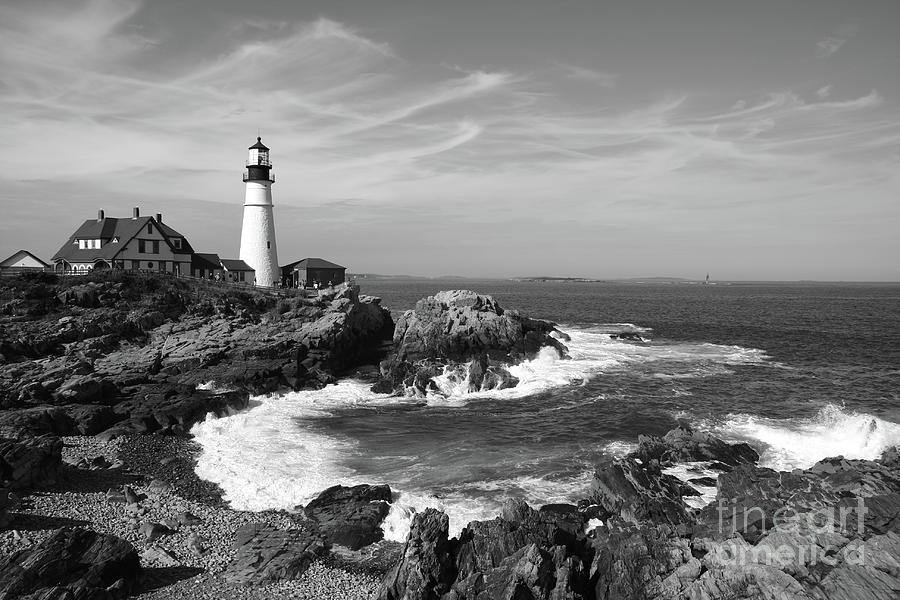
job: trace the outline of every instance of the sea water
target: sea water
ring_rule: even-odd
[[[454,534],[472,520],[493,518],[507,498],[521,498],[534,505],[577,501],[588,493],[594,467],[603,457],[624,455],[635,447],[638,433],[661,435],[682,421],[731,441],[748,441],[761,452],[761,464],[778,469],[804,468],[827,456],[877,458],[884,449],[900,442],[900,285],[611,283],[404,280],[359,280],[362,292],[383,297],[383,304],[399,312],[440,289],[465,288],[492,295],[505,307],[556,322],[569,337],[567,359],[549,349],[510,370],[521,381],[515,388],[468,393],[465,374],[449,371],[437,381],[440,392],[421,398],[372,394],[367,383],[349,379],[317,391],[294,392],[253,398],[249,410],[196,425],[192,432],[202,448],[197,474],[219,484],[234,509],[295,509],[332,484],[389,483],[396,497],[385,528],[388,539],[403,540],[412,514],[432,506],[447,511]],[[687,479],[704,475],[702,464],[677,466],[672,473]],[[621,332],[636,333],[644,342],[616,339]],[[697,502],[708,501],[715,490],[704,490]]]

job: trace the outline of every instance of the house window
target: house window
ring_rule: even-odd
[[[151,223],[148,223],[147,228],[147,233],[152,235],[153,233],[153,228]]]
[[[132,270],[139,270],[140,266],[140,261],[138,260],[132,260],[131,262],[131,266]]]
[[[159,265],[158,268],[159,272],[165,272],[166,270],[166,261],[159,261]]]
[[[153,247],[152,253],[154,254],[158,254],[159,252],[159,242],[158,240],[154,240],[153,242],[152,240],[152,249]]]
[[[154,265],[152,261],[151,261],[147,263],[147,267],[148,269],[152,269]]]
[[[138,243],[138,252],[141,253],[146,253],[146,244],[145,240],[139,240]]]

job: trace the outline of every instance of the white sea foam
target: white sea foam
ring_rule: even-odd
[[[218,419],[211,416],[194,426],[191,432],[202,448],[196,469],[198,476],[221,485],[225,498],[237,510],[290,509],[299,504],[306,503],[322,490],[338,483],[351,484],[358,483],[350,471],[340,466],[339,458],[354,450],[354,442],[320,433],[298,422],[298,418],[312,418],[326,414],[331,407],[356,403],[372,395],[366,384],[354,381],[343,381],[324,390],[297,392],[282,395],[253,398],[250,409]]]
[[[717,489],[716,485],[708,486],[700,485],[690,480],[706,477],[716,480],[719,473],[710,469],[708,462],[699,462],[690,462],[680,463],[667,468],[663,469],[663,473],[674,476],[680,480],[686,483],[700,493],[700,496],[689,496],[683,497],[684,502],[689,506],[696,508],[701,508],[716,500]]]
[[[357,381],[343,381],[324,389],[253,398],[249,409],[220,419],[210,418],[194,426],[191,431],[202,448],[197,467],[198,475],[222,486],[225,500],[238,510],[290,509],[308,502],[322,490],[336,484],[381,483],[370,476],[362,478],[345,465],[345,459],[360,451],[354,441],[316,429],[316,419],[340,407],[401,403],[422,400],[372,394],[367,384]],[[698,369],[690,376],[705,376],[702,365],[761,364],[769,359],[761,350],[711,344],[650,342],[638,344],[611,338],[612,333],[628,330],[649,334],[649,330],[628,324],[614,324],[588,328],[569,328],[569,358],[561,358],[552,348],[543,349],[535,358],[509,368],[520,384],[511,389],[468,392],[467,372],[445,372],[437,383],[441,392],[424,399],[429,404],[462,406],[474,398],[519,398],[566,385],[578,385],[611,370],[623,370],[635,364],[654,363],[663,371],[672,363],[698,363]],[[459,484],[439,491],[417,488],[414,481],[385,481],[398,493],[384,528],[389,539],[404,540],[412,513],[432,506],[448,513],[452,533],[458,533],[469,521],[493,518],[506,498],[522,498],[534,505],[570,501],[587,491],[591,475],[587,471],[580,477],[564,481],[525,477]],[[611,454],[626,453],[634,446],[610,444],[607,449]]]
[[[474,398],[520,398],[567,385],[584,383],[606,372],[623,369],[635,364],[656,363],[660,370],[652,376],[669,379],[687,379],[728,373],[727,365],[772,364],[764,350],[738,346],[685,342],[660,342],[636,343],[612,338],[614,334],[623,331],[648,333],[652,330],[625,323],[616,323],[587,328],[564,328],[570,339],[562,341],[568,347],[568,357],[562,358],[553,348],[545,347],[534,358],[509,367],[509,372],[520,381],[514,388],[481,390],[469,393],[469,374],[466,368],[447,367],[442,374],[433,379],[439,392],[427,394],[425,400],[428,404],[462,406]],[[682,371],[685,364],[692,365],[686,373]],[[670,364],[677,372],[670,373]]]
[[[603,451],[607,454],[616,458],[622,458],[631,452],[635,451],[638,447],[638,443],[617,440],[609,443],[603,447]]]
[[[851,411],[829,403],[812,418],[780,420],[745,414],[729,415],[724,424],[713,428],[714,432],[726,437],[761,442],[764,447],[760,461],[761,465],[780,470],[790,470],[796,468],[807,468],[823,458],[840,455],[847,458],[868,459],[878,458],[885,449],[900,444],[900,425],[869,414]]]
[[[546,504],[571,502],[573,498],[584,496],[589,489],[592,473],[586,472],[576,477],[550,480],[539,477],[521,477],[462,483],[437,495],[421,491],[399,491],[383,526],[386,540],[404,541],[408,533],[412,515],[429,507],[441,510],[448,515],[450,535],[457,536],[468,523],[477,520],[489,520],[497,517],[504,502],[511,498],[522,499],[535,508]]]

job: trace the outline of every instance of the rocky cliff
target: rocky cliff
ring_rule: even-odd
[[[208,283],[123,273],[60,279],[45,275],[0,280],[0,434],[9,437],[49,433],[58,435],[166,431],[183,432],[208,413],[224,414],[227,410],[245,407],[250,394],[266,393],[282,388],[320,387],[335,380],[337,374],[358,363],[375,360],[381,343],[392,335],[393,321],[378,299],[359,295],[357,289],[346,284],[312,298],[269,294]]]

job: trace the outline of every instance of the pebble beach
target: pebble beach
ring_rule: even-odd
[[[295,529],[302,515],[271,511],[257,513],[231,510],[223,501],[217,487],[196,477],[193,471],[195,445],[189,439],[166,436],[128,436],[107,441],[88,436],[63,437],[63,470],[59,480],[19,499],[10,528],[0,533],[0,556],[40,543],[59,527],[84,527],[123,538],[133,544],[141,558],[145,573],[136,597],[149,599],[178,598],[256,599],[327,599],[360,600],[373,598],[380,582],[379,573],[335,556],[313,564],[299,579],[254,586],[238,586],[225,582],[223,572],[234,556],[234,532],[243,525],[259,523],[283,529]],[[140,499],[135,503],[125,503],[122,496],[133,493]],[[150,529],[152,523],[164,525],[164,534]]]

